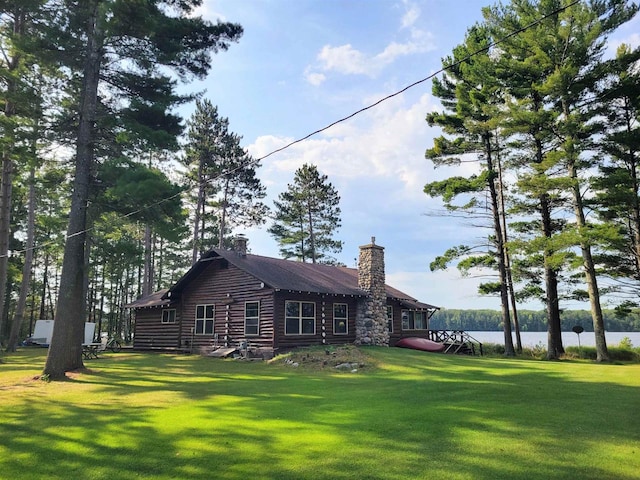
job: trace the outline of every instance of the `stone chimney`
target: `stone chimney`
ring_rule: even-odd
[[[246,256],[247,250],[247,244],[248,240],[244,235],[240,234],[236,236],[234,240],[233,249],[238,255],[243,257]]]
[[[358,265],[358,278],[359,288],[365,291],[368,295],[359,305],[356,315],[356,344],[389,346],[389,334],[387,322],[386,311],[385,271],[384,260],[384,248],[375,244],[375,237],[372,237],[370,244],[359,247],[360,251]]]

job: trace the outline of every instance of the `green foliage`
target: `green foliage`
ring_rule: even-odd
[[[451,330],[459,329],[473,331],[498,331],[502,330],[500,311],[485,309],[471,310],[449,309],[441,309],[430,319],[430,328],[434,329]],[[605,310],[604,314],[607,331],[640,331],[640,312],[636,311],[624,317],[619,317],[614,310]],[[547,331],[546,312],[522,309],[518,311],[519,323],[522,331]],[[564,310],[562,314],[562,331],[570,331],[574,325],[581,325],[587,332],[593,332],[593,327],[590,312],[586,310]]]
[[[327,176],[319,173],[315,165],[305,164],[295,172],[293,183],[289,184],[286,191],[279,194],[278,200],[274,202],[276,210],[273,225],[268,229],[280,246],[280,251],[284,258],[294,258],[300,261],[306,261],[326,263],[331,263],[335,260],[327,253],[342,251],[342,242],[333,239],[334,232],[339,229],[341,225],[339,202],[340,198],[338,192],[328,180]]]
[[[624,346],[608,346],[608,351],[611,362],[631,362],[640,363],[640,349],[635,349]],[[583,359],[592,361],[596,361],[597,357],[597,351],[595,347],[588,346],[578,347],[572,346],[566,348],[566,357],[573,359]]]
[[[185,216],[182,207],[180,196],[182,189],[177,185],[172,183],[162,171],[124,158],[108,160],[102,164],[98,175],[100,184],[102,188],[96,200],[102,211],[107,212],[115,212],[132,219],[154,226],[155,231],[171,241],[177,242],[184,233]],[[139,206],[146,206],[142,210]]]
[[[260,167],[260,163],[254,160],[240,145],[241,137],[229,131],[229,120],[219,114],[217,106],[206,100],[196,101],[196,109],[188,121],[187,145],[183,162],[188,169],[187,176],[192,183],[190,203],[193,203],[193,215],[194,246],[201,252],[212,247],[220,247],[225,245],[224,238],[229,236],[234,226],[253,226],[265,223],[269,208],[261,201],[266,195],[266,189],[256,175],[256,169]]]

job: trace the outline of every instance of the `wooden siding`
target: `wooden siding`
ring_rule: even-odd
[[[355,326],[356,310],[358,299],[357,297],[338,295],[314,294],[295,292],[287,292],[279,291],[274,295],[274,328],[275,336],[274,349],[286,349],[295,347],[328,344],[338,344],[353,343],[355,339]],[[297,301],[312,302],[316,304],[315,335],[285,335],[285,305],[286,301]],[[348,304],[348,334],[334,334],[333,327],[333,303]]]
[[[201,347],[209,347],[214,344],[216,336],[218,345],[237,346],[241,341],[248,340],[253,346],[272,347],[273,341],[273,307],[272,290],[265,288],[259,280],[225,261],[221,259],[212,262],[198,277],[193,280],[183,294],[181,300],[180,322],[182,327],[180,344],[195,350]],[[195,325],[196,305],[214,305],[214,335],[198,335],[194,333]],[[245,336],[245,302],[260,302],[259,321],[259,334],[255,336]]]
[[[162,312],[176,307],[146,307],[148,308],[137,309],[135,317],[134,337],[133,348],[142,350],[151,349],[174,349],[179,347],[178,341],[180,325],[177,317],[175,323],[162,324]],[[178,315],[179,310],[176,310],[176,318]]]
[[[398,301],[388,301],[387,304],[393,306],[393,331],[390,335],[389,345],[394,347],[398,340],[408,337],[429,338],[429,330],[402,330],[402,321],[401,314],[402,310],[407,310],[407,308],[402,306]]]

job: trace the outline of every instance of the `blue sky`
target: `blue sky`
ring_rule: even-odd
[[[245,30],[240,42],[214,56],[213,67],[206,81],[191,83],[190,88],[206,90],[205,97],[218,106],[220,114],[229,118],[231,131],[243,136],[243,144],[256,159],[327,125],[440,70],[442,58],[464,39],[466,29],[481,19],[481,8],[494,2],[454,0],[204,0],[198,13],[208,19],[239,22]],[[425,302],[447,308],[501,308],[497,298],[477,296],[478,277],[462,278],[456,270],[430,273],[428,263],[451,246],[472,242],[485,234],[461,220],[428,215],[441,207],[440,201],[426,196],[422,191],[425,183],[448,177],[454,171],[433,168],[423,155],[440,131],[429,128],[424,118],[428,112],[439,109],[439,102],[431,96],[431,81],[427,81],[384,103],[303,142],[263,160],[258,174],[267,188],[269,206],[293,179],[294,171],[305,163],[315,164],[341,195],[342,225],[336,236],[345,242],[338,259],[348,266],[355,266],[359,246],[370,242],[372,235],[385,250],[387,282]],[[277,242],[266,232],[267,226],[245,230],[251,253],[279,257]],[[640,22],[636,19],[617,34],[620,39],[638,45]],[[535,303],[525,307],[543,308]]]

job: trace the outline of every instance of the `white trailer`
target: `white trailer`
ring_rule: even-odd
[[[49,346],[53,332],[54,320],[37,320],[34,328],[34,332],[31,338],[33,343],[43,346]],[[84,344],[93,343],[96,324],[91,322],[85,322],[84,339]]]

